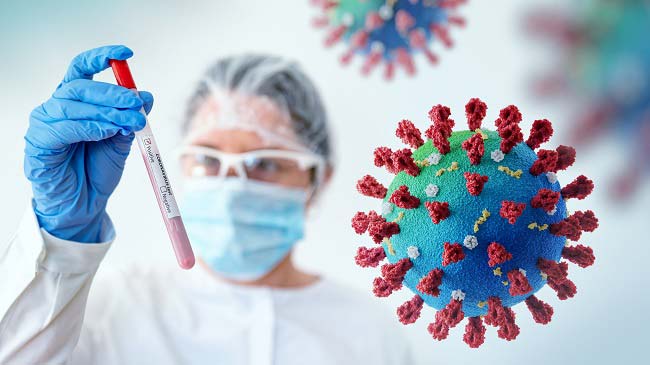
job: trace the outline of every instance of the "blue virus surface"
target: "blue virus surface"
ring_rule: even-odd
[[[455,289],[465,293],[462,309],[466,316],[472,317],[487,314],[487,305],[479,305],[492,296],[498,296],[504,306],[513,306],[538,290],[546,283],[536,265],[539,257],[559,262],[566,238],[527,227],[533,222],[541,226],[556,223],[566,217],[566,206],[564,200],[559,200],[554,214],[548,214],[544,211],[528,205],[514,225],[498,215],[503,201],[529,202],[543,187],[560,193],[560,182],[551,183],[545,174],[535,176],[529,173],[522,173],[518,179],[498,170],[498,166],[506,166],[512,170],[528,171],[538,156],[523,142],[518,144],[498,163],[486,155],[479,165],[472,165],[460,145],[475,132],[456,132],[450,137],[451,151],[442,157],[435,168],[423,169],[417,177],[403,173],[392,182],[388,189],[386,203],[394,191],[403,185],[408,186],[410,193],[423,201],[447,201],[453,214],[438,224],[433,224],[426,208],[412,210],[395,207],[385,218],[392,222],[401,213],[405,215],[400,224],[408,225],[411,229],[401,231],[390,240],[396,254],[387,254],[388,261],[394,263],[407,256],[408,247],[417,247],[420,255],[406,275],[404,284],[414,292],[420,280],[434,267],[441,268],[446,279],[440,287],[440,296],[422,295],[425,303],[441,311],[449,302]],[[479,244],[473,249],[464,248],[466,257],[458,263],[442,266],[443,242],[457,242],[462,244],[467,236],[474,236]],[[524,269],[532,290],[526,295],[510,296],[507,275],[509,271]],[[488,264],[489,259],[486,248],[491,242],[498,242],[508,249],[514,258],[491,268]],[[473,196],[467,191],[463,174],[466,170],[490,177],[479,196]],[[429,141],[413,153],[414,160],[422,160],[438,150]],[[488,138],[484,141],[485,151],[499,150],[500,139],[496,132],[486,131]],[[441,168],[450,166],[453,161],[458,162],[458,170],[436,176],[437,171]],[[426,187],[432,183],[439,187],[439,191],[434,198],[426,196]],[[490,215],[474,232],[474,224],[485,209]]]

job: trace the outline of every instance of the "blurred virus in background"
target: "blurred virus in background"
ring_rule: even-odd
[[[463,18],[455,14],[456,8],[467,0],[311,0],[323,13],[314,19],[314,26],[329,28],[324,45],[331,46],[343,40],[349,49],[341,56],[341,63],[347,66],[357,54],[365,58],[361,70],[362,74],[367,75],[382,62],[385,64],[384,75],[385,79],[393,79],[396,66],[401,67],[410,76],[415,74],[413,55],[421,51],[432,64],[438,63],[438,57],[430,50],[430,44],[436,40],[448,48],[453,44],[449,32],[450,26],[464,26],[465,22]]]
[[[567,200],[586,198],[594,188],[594,183],[582,174],[569,184],[561,186],[555,173],[572,166],[576,156],[574,148],[561,145],[554,150],[538,149],[551,138],[554,129],[547,119],[535,120],[526,141],[519,126],[523,116],[514,104],[503,108],[495,122],[498,131],[485,130],[480,126],[487,112],[487,105],[475,97],[465,106],[469,130],[452,132],[455,123],[448,107],[437,105],[428,113],[432,124],[425,132],[426,140],[412,122],[402,119],[395,134],[410,147],[394,151],[386,147],[378,147],[374,153],[374,164],[396,175],[389,187],[385,187],[369,174],[358,180],[357,189],[361,194],[382,200],[381,212],[359,212],[352,218],[352,226],[357,234],[368,233],[378,247],[359,247],[356,258],[357,265],[364,267],[375,267],[386,258],[388,262],[381,267],[381,277],[375,278],[373,292],[380,298],[406,286],[416,294],[396,310],[402,324],[413,324],[419,317],[424,303],[438,310],[428,329],[434,340],[446,339],[450,330],[468,316],[463,339],[473,349],[484,343],[487,324],[498,328],[497,335],[504,340],[514,340],[520,332],[512,306],[524,301],[536,323],[547,324],[552,320],[553,308],[533,295],[546,284],[554,290],[561,301],[576,295],[576,286],[568,277],[569,262],[584,268],[593,264],[595,259],[591,247],[572,243],[580,240],[583,232],[593,232],[599,222],[592,210],[568,212]]]
[[[534,92],[540,96],[558,96],[571,101],[575,116],[575,121],[570,129],[570,136],[577,147],[595,144],[598,139],[609,136],[615,137],[627,157],[612,172],[611,190],[613,198],[618,201],[631,197],[639,188],[646,174],[650,173],[650,0],[584,0],[574,2],[566,9],[538,9],[526,17],[526,27],[531,34],[550,42],[554,48],[552,56],[557,62],[549,72],[535,82]]]

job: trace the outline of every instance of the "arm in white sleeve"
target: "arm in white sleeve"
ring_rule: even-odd
[[[68,361],[78,341],[82,326],[84,314],[91,283],[99,265],[110,246],[114,236],[112,225],[105,226],[103,237],[108,238],[104,243],[85,244],[63,240],[55,237],[40,229],[30,208],[22,221],[18,231],[7,245],[0,243],[0,333],[0,364],[60,364]]]

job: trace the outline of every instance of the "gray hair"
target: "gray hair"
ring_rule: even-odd
[[[212,89],[216,86],[226,91],[232,91],[241,92],[247,95],[267,97],[290,117],[292,128],[302,144],[313,152],[321,156],[331,165],[332,151],[327,114],[323,105],[319,92],[311,80],[296,63],[285,60],[280,57],[265,55],[246,54],[219,59],[206,71],[202,79],[196,87],[187,105],[183,127],[183,133],[187,134],[190,128],[191,121],[205,100],[210,97]]]

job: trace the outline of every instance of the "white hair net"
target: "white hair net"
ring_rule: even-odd
[[[221,59],[208,69],[199,83],[189,101],[183,130],[188,137],[202,133],[209,129],[236,129],[253,130],[267,142],[297,149],[307,150],[322,156],[329,164],[333,161],[326,113],[317,89],[296,63],[278,57],[262,55],[242,55]]]

